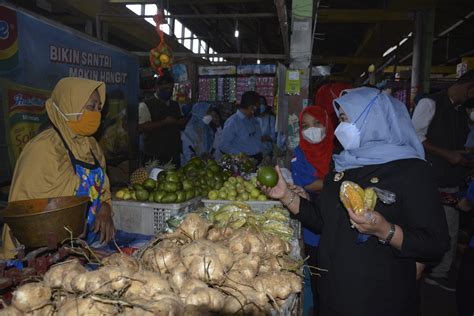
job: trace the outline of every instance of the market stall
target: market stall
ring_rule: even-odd
[[[13,235],[18,235],[24,250],[13,258],[4,261],[1,288],[8,306],[5,311],[13,313],[29,312],[66,314],[73,310],[138,315],[162,313],[182,314],[188,311],[205,313],[295,315],[300,313],[303,286],[302,269],[304,262],[300,246],[300,228],[298,222],[289,219],[289,213],[279,202],[266,200],[255,184],[257,180],[274,182],[270,175],[254,174],[256,167],[241,157],[226,157],[222,166],[211,160],[207,162],[195,158],[179,170],[148,168],[141,179],[137,174],[132,179],[134,184],[117,192],[113,201],[115,226],[120,230],[115,247],[92,248],[78,237],[85,219],[76,208],[86,210],[84,201],[79,201],[73,210],[66,201],[9,205],[10,210],[2,214],[7,218],[14,211],[18,216],[9,219]],[[58,215],[56,220],[35,235],[20,233],[42,223],[32,219],[31,215],[43,216],[43,221],[53,213]],[[130,236],[148,236],[152,240],[141,239],[139,243]],[[32,276],[40,282],[26,283]],[[71,211],[79,215],[73,218],[69,215]]]
[[[198,100],[209,102],[216,104],[222,113],[224,120],[231,115],[233,110],[232,105],[239,102],[243,93],[247,91],[255,91],[266,98],[268,104],[273,106],[277,86],[275,77],[276,69],[275,65],[224,65],[220,66],[200,66],[198,70],[199,74]]]

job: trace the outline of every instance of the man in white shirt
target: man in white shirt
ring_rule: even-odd
[[[446,90],[431,95],[420,100],[416,106],[412,118],[417,134],[425,149],[427,160],[431,163],[434,176],[439,188],[440,192],[450,194],[458,192],[467,172],[466,167],[472,166],[472,161],[468,161],[464,146],[469,131],[466,111],[459,106],[467,100],[474,97],[474,70],[465,74],[454,84]],[[455,284],[448,277],[449,272],[456,252],[459,223],[459,212],[451,206],[444,205],[451,242],[451,246],[437,266],[432,269],[431,274],[425,279],[426,283],[438,286],[449,291],[455,291]]]

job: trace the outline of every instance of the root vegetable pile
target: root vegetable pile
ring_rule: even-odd
[[[195,214],[189,214],[175,232],[159,236],[141,252],[140,259],[121,254],[115,254],[102,261],[103,267],[93,271],[87,271],[76,259],[52,266],[40,282],[24,284],[14,292],[11,305],[2,310],[2,314],[9,315],[29,314],[34,315],[187,315],[229,314],[268,315],[273,310],[279,310],[281,305],[291,294],[300,292],[302,288],[302,279],[298,274],[301,262],[289,257],[290,247],[289,243],[274,235],[266,234],[248,227],[234,229],[222,227],[212,227],[210,223]]]

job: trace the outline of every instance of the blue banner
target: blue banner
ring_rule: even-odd
[[[41,122],[46,120],[46,115],[39,116],[44,110],[30,104],[31,95],[41,94],[43,101],[59,80],[64,77],[81,77],[105,82],[107,87],[107,115],[102,124],[98,139],[107,158],[127,153],[128,149],[128,133],[123,128],[127,110],[133,109],[136,113],[139,94],[139,68],[138,57],[126,51],[103,42],[57,23],[14,8],[0,5],[0,74],[4,80],[0,82],[3,102],[0,116],[5,118],[5,136],[1,137],[4,131],[0,130],[0,141],[6,138],[7,144],[0,143],[0,147],[8,145],[10,165],[12,169],[24,143],[17,146],[13,140],[19,139],[26,140],[34,135]],[[132,118],[136,115],[129,113]],[[6,156],[2,153],[2,159]]]
[[[46,19],[36,17],[17,10],[18,55],[18,65],[9,71],[1,72],[3,76],[19,84],[41,89],[51,90],[61,77],[81,77],[105,82],[107,86],[107,92],[114,95],[118,90],[123,94],[128,103],[137,104],[138,100],[139,77],[138,68],[138,58],[124,50],[117,48]]]

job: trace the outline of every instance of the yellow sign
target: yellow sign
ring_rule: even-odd
[[[19,85],[10,81],[2,80],[0,82],[3,108],[3,112],[5,117],[5,130],[7,143],[11,165],[13,168],[24,146],[37,134],[39,127],[47,121],[47,116],[45,108],[45,102],[50,95],[49,91],[31,88],[26,86]]]

